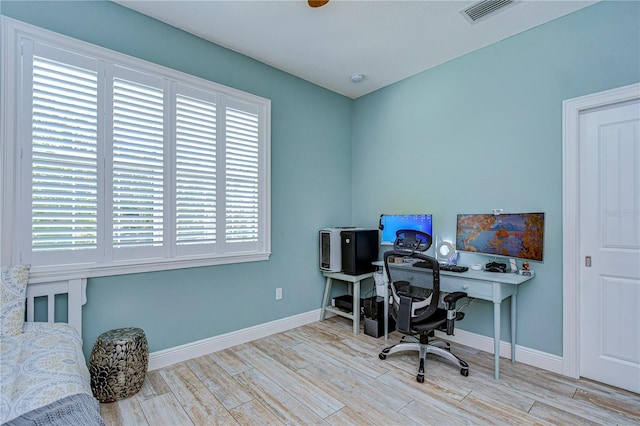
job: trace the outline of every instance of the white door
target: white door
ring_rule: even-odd
[[[580,245],[579,250],[581,263],[579,287],[580,313],[580,376],[592,379],[618,387],[640,393],[640,100],[629,101],[584,112],[580,115],[579,140]]]

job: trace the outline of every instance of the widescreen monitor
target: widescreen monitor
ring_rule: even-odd
[[[388,215],[382,214],[380,218],[381,244],[384,245],[393,245],[396,238],[396,231],[403,229],[417,230],[433,236],[432,225],[432,214],[417,214],[395,215]]]
[[[543,261],[544,235],[544,213],[517,213],[515,214],[458,214],[457,219],[456,249],[465,252],[535,261]]]

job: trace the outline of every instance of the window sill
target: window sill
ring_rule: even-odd
[[[81,264],[32,267],[29,274],[29,283],[37,283],[84,278],[91,278],[170,270],[239,263],[262,261],[269,260],[270,252],[241,255],[233,255],[211,258],[187,258],[165,259],[154,259],[143,263],[138,260],[134,263],[119,262],[107,265],[97,265]]]

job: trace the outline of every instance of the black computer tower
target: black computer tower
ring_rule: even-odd
[[[358,275],[375,271],[376,267],[371,263],[378,260],[379,238],[379,231],[376,229],[357,229],[344,230],[340,233],[341,237],[342,272],[351,275]]]
[[[364,334],[377,338],[378,338],[384,335],[384,298],[379,296],[365,299],[362,302],[364,310]],[[388,332],[391,332],[395,330],[395,321],[389,314],[388,323]],[[388,310],[391,311],[391,305]]]

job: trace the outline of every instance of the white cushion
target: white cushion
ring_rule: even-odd
[[[25,314],[26,290],[30,265],[16,265],[1,268],[0,300],[0,336],[15,336],[22,333]]]

